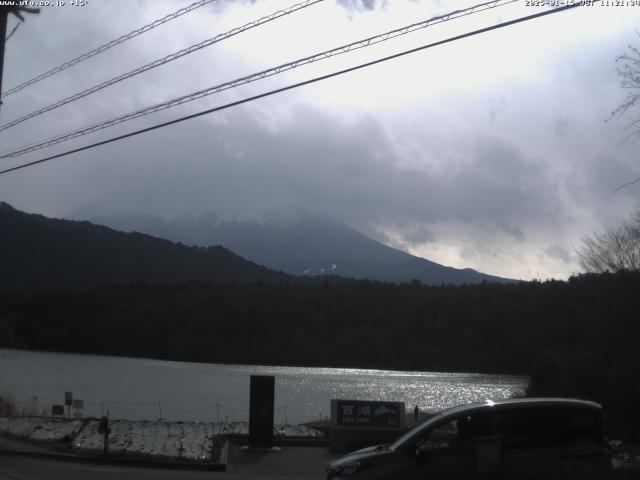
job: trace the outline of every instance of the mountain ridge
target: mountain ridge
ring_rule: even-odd
[[[306,214],[295,219],[271,218],[265,221],[236,221],[220,220],[213,212],[196,217],[186,216],[170,221],[150,215],[137,213],[117,215],[94,217],[93,221],[126,231],[139,231],[191,245],[221,244],[234,252],[259,264],[294,275],[318,275],[333,274],[348,278],[377,280],[399,283],[417,280],[430,285],[488,282],[509,283],[514,280],[482,273],[470,268],[459,269],[447,266],[392,248],[372,239],[352,228],[328,217]]]
[[[49,218],[42,215],[21,212],[5,202],[0,202],[0,279],[0,290],[21,290],[75,288],[82,288],[100,285],[139,282],[181,282],[193,280],[240,283],[261,281],[278,282],[293,279],[289,274],[273,271],[244,259],[221,246],[191,247],[141,233],[123,233],[103,225],[96,225],[91,222]]]

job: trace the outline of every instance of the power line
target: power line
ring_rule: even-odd
[[[39,160],[23,164],[0,171],[0,175],[32,166],[75,153],[158,129],[246,103],[259,99],[348,73],[430,48],[520,23],[567,10],[581,6],[581,4],[576,3],[526,16],[462,34],[418,47],[342,70],[320,76],[236,101],[166,122],[115,137],[44,158]]]
[[[156,20],[151,23],[132,31],[75,58],[18,85],[2,93],[1,96],[4,98],[25,88],[62,71],[87,59],[99,54],[124,42],[166,23],[179,17],[196,9],[204,6],[217,0],[200,0],[188,6],[187,6]]]
[[[19,149],[25,148],[37,145],[41,143],[50,141],[56,139],[58,135],[54,135],[46,138],[30,142],[19,147],[12,147],[3,149],[0,153],[0,159],[6,158],[2,156],[6,154],[11,155],[9,152],[15,153]]]
[[[116,125],[131,120],[186,103],[217,93],[281,73],[308,64],[379,43],[434,25],[501,6],[516,2],[519,0],[494,0],[489,2],[482,3],[466,9],[458,10],[403,27],[328,50],[243,77],[211,87],[117,117],[43,141],[34,145],[17,147],[10,153],[0,155],[0,159],[16,157]]]
[[[173,53],[130,71],[112,78],[99,84],[42,108],[34,111],[8,123],[0,126],[0,132],[19,124],[27,120],[97,92],[110,86],[187,55],[236,35],[274,20],[323,1],[324,0],[306,0],[306,1],[293,5],[283,10],[278,11],[221,34],[216,35],[199,43]]]

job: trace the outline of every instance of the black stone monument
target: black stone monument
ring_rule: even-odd
[[[250,400],[249,423],[249,448],[271,448],[273,444],[274,412],[274,398],[275,376],[270,376],[252,375],[250,378]]]

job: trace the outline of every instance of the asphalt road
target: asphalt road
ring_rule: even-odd
[[[129,467],[80,463],[21,456],[0,455],[0,480],[87,480],[144,480],[207,479],[252,480],[260,479],[275,480],[291,480],[295,479],[308,480],[320,480],[324,476],[314,475],[232,472],[188,471],[183,470]]]

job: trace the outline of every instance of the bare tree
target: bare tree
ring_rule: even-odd
[[[583,245],[578,251],[581,265],[585,271],[593,273],[616,272],[626,270],[633,270],[640,271],[640,207],[637,207],[629,219],[622,222],[615,228],[609,228],[602,234],[596,233],[592,236],[583,237]]]
[[[622,78],[621,83],[621,88],[628,91],[626,96],[621,104],[615,109],[611,113],[606,122],[617,116],[621,116],[633,107],[640,103],[640,49],[632,45],[628,45],[626,52],[616,57],[617,69],[618,75]],[[632,120],[628,126],[631,131],[623,140],[623,143],[629,140],[636,140],[640,135],[640,117]],[[619,186],[616,191],[639,182],[640,182],[640,176],[634,180]],[[636,32],[640,38],[640,32],[636,30]]]
[[[621,88],[627,90],[627,95],[621,104],[611,112],[610,117],[606,120],[610,120],[615,117],[623,114],[640,102],[640,49],[632,45],[628,45],[627,51],[615,58],[618,65],[617,70],[618,74],[622,79],[621,84]],[[640,134],[640,118],[636,118],[628,125],[633,131],[624,139],[637,138]],[[640,36],[640,32],[636,33]]]

